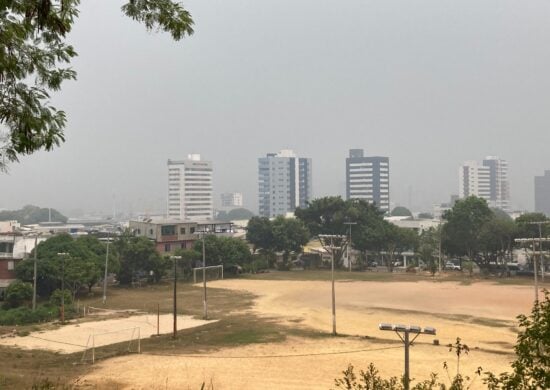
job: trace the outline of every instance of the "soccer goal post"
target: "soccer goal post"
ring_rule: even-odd
[[[199,267],[193,268],[193,277],[194,283],[197,283],[197,271],[200,271],[205,270],[207,278],[210,276],[210,280],[222,279],[223,281],[223,265],[217,265],[215,266]]]
[[[133,327],[124,329],[109,331],[110,332],[94,333],[89,335],[81,360],[82,363],[90,362],[94,364],[95,360],[103,356],[117,355],[124,351],[128,353],[141,353],[141,342],[140,327]]]

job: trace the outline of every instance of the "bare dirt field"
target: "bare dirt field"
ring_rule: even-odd
[[[173,355],[168,353],[131,355],[103,361],[90,373],[81,378],[81,383],[90,383],[101,388],[110,388],[114,382],[121,388],[136,389],[198,389],[203,381],[217,389],[328,389],[333,387],[334,379],[351,363],[360,369],[373,362],[383,375],[402,375],[403,347],[394,332],[380,332],[377,323],[386,322],[432,326],[437,329],[437,337],[422,335],[411,349],[411,376],[417,378],[427,378],[430,372],[438,372],[441,379],[448,377],[441,365],[447,360],[451,376],[455,373],[456,356],[445,346],[460,337],[472,351],[461,359],[461,372],[472,376],[478,366],[498,373],[509,369],[509,363],[513,358],[513,346],[516,340],[516,315],[530,312],[533,292],[529,286],[498,285],[486,282],[480,282],[468,285],[452,282],[383,282],[339,281],[336,285],[338,333],[347,337],[326,337],[331,328],[330,282],[320,281],[298,281],[244,280],[213,281],[212,287],[247,291],[258,295],[251,313],[268,318],[277,318],[283,324],[294,328],[315,329],[320,333],[318,337],[289,337],[284,342],[257,344],[223,349],[203,354]],[[481,382],[478,378],[471,388],[480,388]],[[432,344],[434,337],[440,341],[439,347]]]
[[[47,350],[62,353],[70,353],[79,352],[91,347],[90,336],[96,335],[94,339],[95,347],[99,347],[117,343],[126,342],[132,339],[137,341],[137,337],[144,338],[157,334],[157,315],[144,314],[120,318],[106,318],[96,321],[89,321],[65,325],[55,329],[32,332],[26,336],[0,339],[0,345],[15,347],[32,350]],[[195,319],[189,316],[179,315],[177,323],[178,330],[200,326],[212,322]],[[170,333],[173,328],[173,317],[169,314],[164,314],[159,316],[159,334]],[[136,329],[139,328],[139,335]]]

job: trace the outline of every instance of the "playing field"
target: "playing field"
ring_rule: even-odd
[[[288,337],[284,342],[256,344],[221,349],[211,352],[184,355],[160,351],[111,359],[99,363],[93,371],[81,379],[87,383],[97,385],[117,383],[121,388],[136,389],[198,389],[203,381],[217,389],[330,389],[335,380],[350,362],[358,368],[365,368],[372,361],[384,375],[402,375],[403,351],[401,342],[393,332],[378,331],[378,323],[387,322],[431,326],[437,328],[437,337],[422,335],[411,349],[411,376],[415,378],[427,378],[430,372],[438,372],[441,378],[448,377],[441,365],[446,361],[452,376],[456,370],[456,356],[445,346],[460,337],[470,348],[470,353],[460,360],[461,373],[472,376],[478,367],[496,372],[508,370],[516,338],[516,315],[530,312],[533,296],[533,288],[526,286],[504,285],[481,282],[466,285],[454,282],[421,281],[415,282],[386,282],[342,281],[336,282],[337,316],[337,332],[346,337],[331,337],[326,335],[331,331],[331,282],[319,281],[247,280],[238,279],[213,282],[209,286],[235,290],[245,290],[258,296],[250,314],[276,320],[287,327],[318,330],[308,337]],[[482,382],[478,379],[471,388],[477,388]],[[433,345],[434,338],[439,340],[440,346]]]

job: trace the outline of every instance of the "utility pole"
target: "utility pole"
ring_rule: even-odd
[[[68,253],[57,253],[58,257],[62,258],[62,279],[61,300],[61,308],[60,313],[61,319],[61,323],[64,324],[65,320],[65,298],[64,280],[65,272],[65,257],[69,255]]]
[[[110,236],[110,232],[108,232],[107,239],[106,253],[105,262],[104,278],[103,289],[103,303],[105,306],[107,297],[106,295],[107,289],[108,267],[109,251]]]
[[[173,286],[173,334],[172,338],[176,340],[177,334],[177,260],[181,259],[181,256],[170,256],[170,259],[173,260],[174,264],[174,268],[173,273],[174,271]]]
[[[349,233],[348,244],[346,247],[346,256],[348,260],[349,272],[353,271],[352,270],[352,265],[350,255],[350,248],[352,245],[352,225],[356,225],[358,223],[356,222],[344,222],[344,225],[348,225],[349,227]]]
[[[538,284],[538,278],[537,276],[538,270],[536,258],[535,238],[533,237],[532,241],[533,245],[533,264],[534,274],[535,294],[535,302],[538,303],[538,294],[539,296],[538,289],[539,291]]]
[[[42,234],[38,232],[35,236],[34,255],[34,260],[33,281],[33,293],[32,306],[32,310],[35,311],[36,309],[37,287],[37,251],[38,237]]]

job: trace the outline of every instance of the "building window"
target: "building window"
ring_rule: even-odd
[[[152,235],[153,235],[153,229],[150,229],[149,234]]]
[[[195,232],[195,227],[191,227],[190,230],[190,234],[194,234]]]
[[[185,235],[186,233],[186,228],[184,227],[180,227],[180,234]]]
[[[12,271],[13,269],[14,271],[14,261],[8,261],[8,270]]]
[[[165,244],[164,249],[165,252],[170,252],[171,248],[171,245],[169,244]]]
[[[185,243],[181,243],[181,249],[186,249],[186,244]]]
[[[172,225],[163,225],[161,228],[161,235],[164,236],[172,236],[176,234],[176,226]]]

